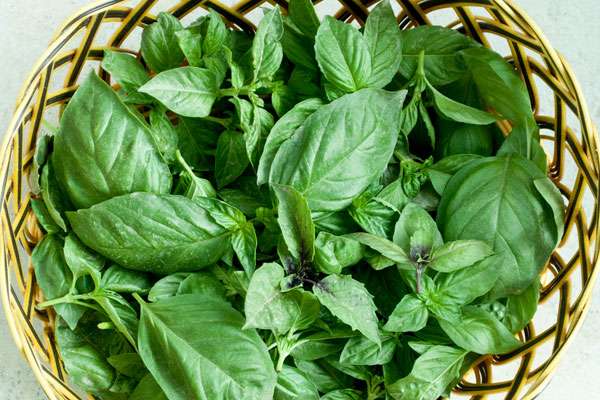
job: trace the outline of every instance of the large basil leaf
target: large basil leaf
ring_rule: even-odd
[[[460,377],[462,363],[466,354],[466,351],[445,346],[433,346],[417,359],[409,375],[391,384],[386,386],[389,394],[396,400],[435,400],[445,393],[451,383]]]
[[[205,117],[210,114],[213,104],[218,97],[219,83],[214,72],[208,69],[188,66],[165,71],[157,75],[139,89],[140,92],[148,94],[156,99],[173,112],[186,117]]]
[[[427,266],[439,272],[452,272],[472,265],[493,254],[492,248],[484,242],[477,240],[456,240],[458,241],[449,242],[434,250],[431,255],[431,261]]]
[[[449,182],[443,194],[438,211],[438,222],[446,240],[469,239],[484,240],[493,247],[496,254],[503,256],[504,260],[500,265],[501,274],[491,295],[496,298],[512,294],[518,294],[528,287],[544,266],[557,243],[555,216],[533,184],[536,179],[544,178],[544,174],[529,161],[519,156],[487,158],[472,162],[458,172]],[[465,208],[464,203],[473,205]]]
[[[466,350],[480,354],[500,354],[510,352],[522,344],[520,343],[506,327],[490,313],[480,308],[473,306],[468,306],[463,309],[463,314],[459,323],[447,321],[440,319],[439,321],[440,325],[444,331],[452,340],[458,346]]]
[[[141,50],[143,58],[153,71],[160,72],[180,66],[184,60],[184,56],[178,44],[176,33],[184,28],[178,19],[172,15],[164,12],[159,14],[158,19],[158,23],[150,25],[144,30],[142,35]]]
[[[375,312],[376,308],[372,296],[367,290],[363,284],[351,278],[351,276],[345,275],[329,275],[314,286],[313,291],[321,303],[343,322],[354,329],[359,331],[366,337],[376,343],[381,344],[378,328],[378,320]]]
[[[313,260],[315,252],[314,246],[315,238],[315,228],[306,199],[292,187],[280,185],[273,185],[273,189],[276,195],[278,202],[278,222],[285,242],[292,256],[303,262],[309,262]]]
[[[371,56],[367,43],[360,32],[354,26],[337,20],[330,16],[326,16],[319,28],[316,37],[315,52],[320,68],[327,81],[343,92],[351,93],[367,86],[372,73]]]
[[[375,89],[365,89],[343,97],[319,109],[308,117],[296,134],[282,145],[276,155],[271,168],[270,182],[291,185],[307,198],[311,211],[337,211],[347,206],[376,179],[382,174],[392,154],[397,140],[398,118],[400,106],[407,92],[397,92],[393,93]]]
[[[372,74],[369,80],[369,86],[382,88],[390,82],[398,71],[400,63],[402,59],[402,43],[400,37],[400,30],[393,9],[388,1],[383,1],[376,6],[370,13],[365,26],[364,33],[364,37],[370,52],[372,68]]]
[[[290,138],[299,127],[303,124],[307,117],[313,113],[325,103],[320,99],[307,99],[297,104],[288,112],[284,115],[275,123],[266,140],[257,170],[257,183],[261,185],[268,182],[272,164],[278,150],[282,144]]]
[[[64,188],[74,206],[78,208],[86,208],[107,199],[123,194],[139,191],[159,193],[169,193],[171,186],[171,175],[167,165],[160,156],[152,140],[152,135],[145,123],[125,105],[121,101],[111,88],[93,72],[85,80],[67,106],[61,119],[60,133],[55,137],[53,160],[58,180]]]
[[[68,217],[75,232],[86,245],[122,266],[143,271],[164,274],[185,270],[196,270],[212,264],[219,260],[230,245],[231,230],[224,226],[203,206],[197,201],[193,201],[181,196],[169,195],[156,195],[148,193],[135,193],[130,195],[120,196],[96,205],[91,208],[69,213]]]
[[[399,71],[405,78],[410,79],[416,72],[420,53],[424,51],[424,67],[427,80],[432,84],[436,86],[449,83],[460,78],[465,72],[464,62],[458,51],[479,46],[476,42],[464,35],[454,30],[437,26],[421,26],[410,30],[402,31],[403,56]]]
[[[225,301],[202,295],[182,295],[154,303],[141,303],[141,316],[138,340],[140,356],[169,399],[229,400],[246,399],[261,400],[273,397],[276,379],[274,368],[266,347],[256,332],[252,330],[242,330],[243,317]],[[169,367],[165,368],[167,360]]]
[[[32,255],[32,261],[38,284],[42,291],[46,300],[52,300],[67,295],[71,289],[73,282],[73,275],[66,262],[63,252],[64,241],[60,235],[56,234],[51,234],[45,236],[42,240],[34,249]],[[53,307],[59,316],[60,315],[72,329],[75,329],[79,320],[83,315],[86,309],[81,306],[73,304],[58,304]]]

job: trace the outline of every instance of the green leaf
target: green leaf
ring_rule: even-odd
[[[399,71],[405,78],[410,79],[416,72],[420,53],[424,50],[425,56],[424,65],[425,75],[430,83],[435,86],[443,85],[459,79],[465,72],[466,68],[462,59],[458,52],[462,50],[481,46],[466,36],[454,30],[438,26],[421,26],[413,29],[402,31],[403,55]]]
[[[273,397],[276,380],[275,372],[266,347],[256,332],[252,330],[242,330],[243,317],[226,302],[206,296],[198,295],[182,295],[155,303],[141,305],[141,315],[138,341],[140,356],[169,399],[176,400],[187,400],[191,398],[202,400],[264,399]],[[164,368],[164,360],[170,360],[168,368]],[[226,353],[222,349],[230,349]]]
[[[253,166],[257,166],[261,156],[266,140],[266,138],[274,124],[273,117],[269,112],[253,103],[245,100],[234,97],[232,101],[236,107],[236,111],[244,136],[248,158]]]
[[[31,207],[40,226],[49,234],[62,232],[62,228],[58,226],[52,217],[46,205],[42,199],[37,199],[33,198],[31,201]]]
[[[413,252],[421,254],[424,252],[427,253],[443,244],[442,237],[437,227],[436,223],[426,210],[413,203],[409,203],[402,212],[395,228],[393,241],[403,249],[408,254],[412,256]],[[413,240],[410,240],[414,237],[419,238],[418,243]]]
[[[179,123],[177,127],[178,141],[180,151],[183,158],[194,170],[201,171],[213,170],[214,162],[211,158],[214,154],[218,139],[218,135],[223,129],[216,123],[200,119],[184,118],[179,118]]]
[[[254,328],[269,329],[278,335],[283,335],[290,331],[306,328],[318,317],[319,309],[319,303],[310,293],[299,290],[294,290],[287,292],[281,292],[280,283],[284,276],[284,270],[278,263],[265,264],[254,273],[250,282],[245,302],[246,322],[243,329]]]
[[[284,17],[284,30],[281,42],[285,56],[298,68],[299,67],[307,71],[311,71],[314,75],[314,72],[318,71],[318,66],[315,58],[314,41],[314,36],[312,37],[307,36],[301,32],[299,27],[294,24],[289,17]]]
[[[32,254],[32,262],[36,275],[37,283],[41,289],[46,300],[53,300],[67,295],[71,290],[73,283],[73,275],[65,260],[63,252],[64,241],[60,235],[56,234],[51,234],[44,237],[35,247]],[[71,304],[58,304],[53,307],[58,315],[62,317],[71,328],[75,329],[79,320],[83,315],[86,309],[79,305]]]
[[[428,90],[432,95],[435,108],[439,115],[447,119],[458,122],[475,125],[488,125],[496,122],[497,118],[491,114],[453,100],[447,97],[437,90],[431,85],[429,85]]]
[[[343,364],[372,366],[385,364],[392,359],[397,345],[397,339],[392,336],[382,336],[381,346],[374,342],[362,336],[350,338],[344,347],[339,360]]]
[[[202,58],[202,34],[195,33],[188,29],[184,29],[175,33],[180,47],[188,62],[190,66],[199,67],[203,65]]]
[[[544,266],[557,243],[556,226],[553,213],[535,187],[534,181],[544,177],[543,173],[529,161],[518,156],[486,158],[471,162],[451,178],[443,194],[438,211],[438,223],[446,240],[470,239],[483,240],[493,247],[495,254],[502,256],[504,260],[499,266],[501,274],[491,295],[496,298],[519,293],[528,287]],[[464,207],[465,203],[473,206]]]
[[[150,290],[148,296],[148,300],[152,302],[156,302],[176,295],[182,283],[187,277],[191,275],[190,273],[176,273],[169,275],[162,278],[155,283]]]
[[[194,200],[200,197],[216,198],[217,193],[210,181],[206,179],[198,177],[184,159],[179,151],[176,152],[176,157],[183,169],[180,175],[179,181],[174,193],[176,194],[180,194],[192,200]]]
[[[176,33],[184,29],[178,19],[170,14],[162,12],[158,17],[158,22],[150,25],[144,29],[142,36],[141,49],[143,58],[153,71],[160,72],[178,67],[184,62],[184,56],[178,44]]]
[[[311,211],[335,211],[345,208],[377,178],[381,175],[391,157],[397,138],[399,104],[403,101],[406,92],[391,93],[375,89],[364,89],[358,92],[348,95],[320,108],[306,119],[304,123],[290,139],[282,144],[277,153],[273,162],[269,179],[271,183],[278,183],[292,186],[307,198]]]
[[[278,373],[277,385],[275,389],[274,400],[319,400],[319,394],[316,386],[305,376],[303,372],[296,368],[284,364],[282,371]]]
[[[500,354],[509,352],[522,345],[505,326],[493,316],[485,310],[472,306],[468,306],[463,309],[463,314],[460,322],[458,323],[439,320],[440,325],[444,331],[452,340],[455,344],[464,349],[479,354]]]
[[[268,181],[272,165],[278,150],[282,144],[292,137],[298,128],[303,124],[307,117],[314,113],[320,107],[325,103],[320,99],[307,99],[297,104],[276,122],[267,137],[257,170],[257,181],[259,185],[267,183]]]
[[[131,395],[128,400],[146,400],[150,399],[157,400],[168,400],[168,399],[156,381],[151,374],[147,374],[139,383]]]
[[[181,196],[167,195],[156,195],[148,193],[134,193],[134,194],[117,197],[99,204],[91,208],[69,213],[68,217],[75,232],[84,244],[120,265],[132,269],[160,274],[168,274],[174,272],[196,270],[211,265],[220,259],[230,245],[231,229],[220,224],[199,200],[193,201]]]
[[[177,289],[176,295],[196,294],[200,294],[216,298],[225,299],[225,290],[222,284],[216,277],[209,273],[203,272],[199,272],[190,274],[182,280]]]
[[[303,262],[309,262],[313,260],[315,253],[315,228],[306,199],[292,187],[280,185],[273,185],[272,188],[278,200],[278,222],[281,229],[284,240],[291,254],[294,258]]]
[[[320,392],[327,392],[348,387],[352,384],[352,378],[338,370],[324,361],[315,361],[295,360],[297,368],[301,370],[309,380],[315,384]]]
[[[102,309],[114,326],[117,331],[121,333],[135,349],[138,327],[138,316],[136,312],[128,302],[123,297],[116,293],[108,290],[95,291],[91,296],[92,300],[96,302]]]
[[[171,187],[171,175],[167,165],[163,160],[154,145],[151,132],[145,123],[125,105],[121,101],[111,88],[92,72],[85,80],[67,106],[61,118],[60,133],[55,137],[54,144],[53,164],[55,168],[57,179],[75,207],[85,208],[118,195],[139,191],[151,192],[160,194],[169,192]],[[74,171],[85,171],[85,173],[74,173]]]
[[[359,242],[342,236],[337,236],[321,230],[318,235],[315,242],[315,258],[314,263],[318,270],[327,274],[340,274],[344,268],[357,264],[363,258],[363,248]]]
[[[372,74],[369,80],[369,86],[382,88],[392,81],[399,68],[402,57],[402,43],[400,37],[400,30],[393,10],[388,0],[378,4],[370,13],[365,26],[364,33],[364,37],[369,49],[371,57],[372,69]]]
[[[358,335],[348,328],[345,327],[341,328],[334,328],[330,331],[318,332],[304,337],[294,345],[291,355],[297,360],[301,360],[314,361],[335,354],[339,354],[342,350],[347,339],[357,336]]]
[[[134,378],[138,380],[143,379],[146,374],[147,376],[147,370],[144,365],[141,359],[137,353],[133,352],[134,353],[122,353],[111,356],[107,358],[108,363],[119,373],[126,376]]]
[[[119,293],[148,293],[152,286],[152,280],[149,275],[136,271],[129,270],[116,265],[112,265],[102,274],[102,278],[100,286],[104,289],[113,291]]]
[[[352,93],[367,86],[372,74],[371,55],[366,41],[358,30],[351,25],[327,16],[321,24],[317,32],[315,48],[317,61],[324,76],[328,82],[344,92]]]
[[[256,259],[257,245],[258,241],[254,227],[251,222],[246,222],[240,225],[239,230],[232,235],[232,243],[233,249],[248,276],[252,276],[256,267]]]
[[[244,171],[248,167],[249,162],[246,150],[246,143],[242,134],[235,131],[228,130],[221,134],[217,143],[217,148],[215,156],[215,176],[219,188],[226,186],[236,180]]]
[[[435,279],[436,287],[436,297],[445,303],[460,305],[465,305],[486,294],[493,288],[497,281],[500,273],[499,263],[502,263],[502,257],[496,256],[491,256],[471,266],[449,274],[438,274]]]
[[[150,112],[150,119],[151,131],[157,147],[164,159],[171,164],[175,162],[177,147],[178,149],[178,134],[176,129],[173,125],[162,107],[155,107]]]
[[[144,99],[145,95],[138,93],[138,89],[150,79],[149,75],[140,61],[132,55],[127,53],[110,50],[105,50],[102,62],[102,69],[109,73],[114,80],[120,85],[125,92],[126,96],[140,96],[146,102],[152,102],[151,98]]]
[[[506,310],[503,322],[511,332],[516,333],[521,331],[533,318],[537,310],[540,294],[540,280],[535,280],[522,294],[509,296],[506,302]]]
[[[376,314],[376,307],[373,301],[373,297],[367,290],[363,284],[353,279],[348,275],[329,275],[319,282],[313,287],[313,291],[319,300],[329,311],[343,322],[354,329],[359,331],[367,338],[379,345],[381,344],[378,327],[378,320]]]
[[[229,33],[221,15],[213,9],[209,9],[209,13],[206,20],[205,29],[202,30],[202,49],[204,54],[210,56],[217,54],[227,42],[229,38]]]
[[[289,0],[288,10],[289,18],[298,29],[305,35],[310,38],[314,38],[316,36],[320,23],[320,22],[313,4],[311,0]]]
[[[491,247],[484,242],[477,240],[456,240],[458,241],[449,242],[434,250],[431,255],[431,261],[427,266],[439,272],[452,272],[472,265],[493,254]]]
[[[100,281],[101,271],[104,267],[105,261],[103,257],[93,252],[82,243],[73,233],[69,233],[65,240],[63,249],[65,261],[73,274],[73,285],[80,278],[88,275],[92,277],[96,287],[100,287]]]
[[[466,353],[465,351],[445,346],[434,346],[428,350],[417,359],[410,374],[404,378],[386,386],[388,392],[395,400],[436,400],[447,391],[449,385],[459,378],[461,373],[461,367]]]
[[[402,333],[407,332],[416,332],[424,328],[427,323],[429,314],[425,303],[414,295],[406,295],[396,307],[390,316],[388,322],[384,325],[384,330],[391,332],[398,332]]]
[[[98,348],[97,342],[93,336],[88,336],[81,330],[72,331],[61,318],[58,317],[55,328],[55,335],[62,361],[71,381],[83,389],[91,392],[107,390],[112,386],[116,374],[114,368],[109,364],[104,356]]]
[[[189,66],[169,70],[160,73],[139,89],[140,92],[145,93],[153,97],[173,112],[186,117],[196,117],[201,118],[209,115],[213,105],[219,94],[219,83],[214,72],[208,69]]]
[[[453,175],[470,162],[481,158],[481,156],[474,154],[458,154],[446,157],[426,169],[430,179],[430,180],[436,192],[441,195],[445,189],[447,183]]]
[[[539,194],[542,196],[552,211],[556,227],[556,243],[560,243],[564,234],[565,216],[565,207],[562,195],[556,185],[548,178],[544,177],[539,179],[534,180],[534,185]]]
[[[408,268],[412,269],[412,264],[411,260],[404,250],[393,242],[381,237],[372,234],[359,232],[347,235],[345,237],[356,241],[375,250],[384,256],[396,263],[402,268]]]
[[[350,389],[343,389],[341,390],[336,390],[328,393],[322,396],[320,400],[362,400],[362,393],[356,390]]]
[[[264,79],[271,79],[279,68],[283,57],[283,51],[280,41],[283,34],[283,23],[279,7],[265,13],[258,26],[253,42],[251,51],[252,57],[252,64],[254,71],[254,76],[253,81]]]

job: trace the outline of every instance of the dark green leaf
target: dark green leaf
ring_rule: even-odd
[[[277,385],[275,389],[274,400],[319,400],[319,394],[316,385],[309,380],[308,380],[304,373],[296,368],[284,364],[283,370],[278,374]]]
[[[151,374],[147,374],[140,382],[137,386],[134,391],[131,395],[128,400],[168,400],[168,399],[156,381]]]
[[[522,330],[533,318],[537,310],[540,294],[540,284],[539,280],[535,280],[522,294],[509,296],[506,302],[506,310],[503,322],[511,332],[516,333]]]
[[[458,241],[449,242],[434,250],[431,255],[431,261],[427,266],[439,272],[452,272],[472,265],[493,254],[492,248],[484,242],[477,240],[456,240]]]
[[[315,228],[306,199],[292,187],[281,185],[272,185],[278,201],[278,221],[284,239],[289,251],[294,258],[303,262],[309,262],[313,260],[315,253]]]
[[[358,263],[363,256],[363,248],[359,242],[345,237],[335,235],[321,231],[317,236],[315,244],[315,266],[322,272],[328,274],[340,274],[344,268]]]
[[[224,187],[236,180],[244,171],[248,167],[249,162],[246,150],[246,143],[242,134],[238,132],[228,130],[221,134],[217,143],[217,148],[215,156],[215,177],[219,187]]]
[[[392,336],[382,336],[381,346],[374,342],[362,336],[358,336],[350,339],[346,344],[340,356],[339,360],[342,364],[357,365],[367,365],[369,366],[385,364],[391,360],[395,351],[397,343],[397,339]]]
[[[178,44],[176,33],[184,28],[178,19],[170,14],[162,12],[158,17],[158,22],[149,26],[144,30],[142,35],[141,50],[143,58],[153,71],[159,72],[178,67],[184,62],[184,56]]]
[[[150,276],[144,273],[123,268],[117,265],[111,265],[102,275],[101,288],[120,293],[148,293],[152,286],[152,280]]]

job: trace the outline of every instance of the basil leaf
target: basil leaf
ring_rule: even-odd
[[[214,161],[210,159],[214,153],[218,140],[218,135],[222,130],[218,125],[213,122],[200,119],[184,118],[179,118],[179,123],[177,127],[178,141],[178,145],[183,158],[194,170],[201,171],[205,171],[212,170],[214,166]]]
[[[102,289],[104,290],[94,292],[91,296],[92,300],[96,302],[102,309],[114,326],[117,331],[121,333],[135,349],[138,329],[138,317],[136,312],[131,306],[123,297],[116,293]]]
[[[392,336],[382,336],[381,346],[365,337],[360,336],[349,339],[344,347],[339,360],[341,364],[356,365],[366,365],[371,366],[384,364],[390,361],[393,357],[397,343],[397,339]]]
[[[345,235],[345,237],[356,241],[375,250],[384,256],[397,263],[400,268],[405,268],[412,269],[412,261],[404,251],[404,250],[393,242],[381,237],[367,233],[352,233],[354,234]]]
[[[500,274],[499,265],[502,261],[502,257],[496,256],[491,256],[471,266],[449,274],[440,274],[435,277],[436,289],[436,296],[444,302],[460,305],[465,305],[486,294],[493,288]]]
[[[225,300],[225,290],[220,282],[216,277],[209,273],[201,272],[190,274],[182,280],[177,289],[176,295],[196,294],[200,294],[222,299]]]
[[[481,158],[481,156],[474,154],[458,154],[456,155],[449,156],[442,159],[428,168],[427,171],[431,182],[436,192],[441,195],[444,191],[447,183],[453,175],[470,162]]]
[[[361,392],[351,389],[343,389],[341,390],[336,390],[328,393],[321,397],[321,400],[359,400],[363,398]]]
[[[104,267],[105,261],[103,257],[93,252],[82,243],[73,233],[69,233],[65,240],[63,250],[65,261],[73,274],[73,285],[80,278],[89,275],[93,280],[96,287],[100,286],[101,271]]]
[[[230,245],[229,238],[231,231],[225,227],[200,203],[180,196],[166,195],[155,195],[148,193],[134,193],[134,194],[117,197],[99,204],[91,208],[69,213],[68,217],[75,232],[84,243],[104,256],[125,267],[142,271],[164,274],[186,270],[196,270],[212,264],[219,260]],[[119,229],[112,229],[118,223]]]
[[[345,275],[329,275],[323,279],[314,286],[313,291],[321,303],[333,314],[343,322],[354,329],[359,331],[366,337],[379,345],[381,344],[381,340],[378,329],[378,320],[375,312],[376,308],[372,296],[367,290],[363,284],[351,278],[351,276]]]
[[[565,208],[562,196],[559,190],[548,177],[538,179],[534,180],[534,185],[539,194],[542,196],[551,210],[554,217],[554,221],[556,226],[556,243],[560,243],[564,234],[565,216],[564,210]]]
[[[437,227],[436,223],[427,211],[415,204],[409,202],[403,210],[395,227],[393,241],[403,249],[407,254],[412,255],[413,252],[419,253],[423,250],[428,254],[432,249],[440,247],[443,243],[442,236]],[[411,240],[417,233],[421,243],[411,243]]]
[[[118,195],[139,191],[166,193],[171,189],[171,176],[167,165],[156,150],[150,131],[143,121],[125,106],[109,86],[92,73],[84,81],[67,106],[61,119],[60,133],[55,137],[54,144],[53,164],[58,179],[74,206],[78,208],[85,208]],[[85,171],[85,173],[73,173],[73,171]]]
[[[443,85],[455,81],[465,74],[466,69],[463,59],[458,52],[462,50],[480,46],[477,42],[454,30],[437,26],[421,26],[413,29],[402,31],[403,55],[399,71],[407,79],[412,78],[417,69],[419,55],[423,50],[425,54],[424,67],[427,80],[434,86]]]
[[[147,370],[144,365],[141,359],[137,353],[122,353],[114,355],[107,358],[108,363],[119,373],[126,376],[139,380],[143,379],[146,374],[147,376]]]
[[[321,231],[318,235],[315,242],[315,265],[319,271],[328,274],[340,274],[344,268],[357,264],[363,258],[363,249],[360,243],[354,240],[345,237],[333,235],[327,232]]]
[[[522,345],[504,325],[488,312],[479,308],[472,306],[463,307],[463,314],[460,323],[449,322],[442,319],[438,321],[444,331],[452,340],[456,344],[463,349],[480,354],[500,354],[509,352]]]
[[[160,73],[139,89],[140,92],[145,93],[151,96],[162,103],[165,107],[178,114],[187,117],[196,117],[201,118],[209,115],[213,105],[219,94],[219,83],[216,74],[208,69],[189,66],[169,70]]]
[[[429,314],[425,303],[414,295],[405,295],[390,316],[388,322],[384,325],[384,330],[391,332],[415,332],[424,328],[427,323],[427,321]]]
[[[269,398],[273,396],[275,386],[276,376],[266,347],[256,332],[250,330],[242,331],[243,319],[241,315],[224,301],[201,295],[182,295],[155,303],[141,305],[141,314],[139,335],[138,339],[140,356],[169,399],[233,400],[242,398],[255,399]],[[163,368],[164,359],[172,360],[169,368]],[[229,349],[235,353],[223,352],[225,348]],[[228,354],[235,354],[234,358]]]
[[[330,365],[323,361],[315,361],[295,360],[297,368],[301,370],[309,380],[315,384],[320,392],[327,392],[347,387],[352,384],[352,378],[349,376],[339,371]]]
[[[458,172],[449,182],[443,194],[438,211],[438,222],[446,240],[469,239],[483,240],[493,247],[496,254],[503,256],[504,260],[500,265],[501,274],[490,296],[496,298],[522,292],[540,272],[557,243],[554,216],[542,197],[535,188],[534,181],[545,175],[529,161],[518,156],[486,158],[472,162]],[[467,202],[474,207],[463,207]]]
[[[97,346],[97,337],[85,335],[81,330],[74,331],[69,328],[61,318],[58,318],[56,324],[54,332],[62,360],[71,380],[78,386],[87,391],[94,392],[109,390],[113,383],[116,374],[114,369],[108,362]]]
[[[382,88],[391,82],[398,70],[402,59],[402,43],[400,37],[400,30],[393,10],[388,0],[378,4],[370,13],[365,26],[364,33],[364,37],[370,52],[372,67],[372,74],[369,80],[369,87],[375,87]]]
[[[294,24],[289,17],[284,17],[283,22],[284,30],[281,42],[285,56],[297,67],[303,68],[304,70],[314,72],[318,71],[318,66],[315,58],[314,41],[314,36],[310,37],[302,33],[299,27]],[[307,42],[312,45],[307,46]]]
[[[351,203],[353,198],[366,189],[383,171],[392,154],[396,141],[395,133],[398,125],[398,106],[405,96],[405,92],[392,93],[374,89],[364,89],[358,92],[348,95],[320,108],[306,119],[304,123],[292,138],[282,144],[274,159],[271,169],[270,182],[292,186],[307,198],[311,212],[341,210]]]
[[[307,117],[313,113],[324,104],[321,99],[307,99],[297,104],[288,112],[279,119],[274,125],[267,137],[257,170],[257,181],[259,185],[267,183],[270,173],[273,161],[280,146],[286,141],[293,136],[296,130],[303,124]]]
[[[522,294],[509,296],[506,302],[506,309],[503,323],[506,325],[510,332],[517,333],[524,329],[533,318],[537,310],[540,296],[540,284],[539,280],[535,280]]]
[[[52,217],[45,203],[42,199],[31,199],[31,207],[35,215],[37,221],[42,228],[49,234],[62,232],[62,228],[58,226]]]
[[[143,30],[141,45],[141,52],[144,59],[153,71],[160,72],[178,67],[184,62],[184,56],[178,44],[176,33],[184,29],[178,19],[172,15],[161,11],[158,17],[158,22],[150,25]]]
[[[455,101],[447,97],[430,85],[429,85],[428,90],[432,95],[434,105],[438,114],[450,120],[475,125],[488,125],[496,122],[497,118],[486,112]]]
[[[149,275],[135,271],[129,270],[116,265],[111,265],[102,275],[100,286],[104,289],[120,293],[148,293],[152,286],[152,281]]]
[[[148,300],[152,302],[156,302],[163,299],[175,296],[177,294],[182,283],[187,277],[191,275],[190,273],[176,273],[169,275],[162,278],[155,283],[150,290],[148,296]]]
[[[320,23],[312,1],[308,0],[291,0],[289,4],[288,12],[290,20],[294,23],[303,34],[310,38],[314,38],[316,36]]]
[[[283,335],[292,330],[301,329],[311,325],[318,316],[319,303],[310,293],[297,290],[286,292],[281,292],[280,283],[284,276],[283,268],[279,264],[270,263],[264,265],[255,272],[250,282],[245,302],[246,322],[243,329],[253,328],[268,329],[279,335]]]
[[[251,53],[252,55],[252,64],[254,71],[253,81],[272,78],[279,68],[283,58],[283,51],[280,41],[283,34],[283,23],[279,7],[265,13],[258,26],[252,45]]]
[[[456,240],[458,241],[449,242],[434,250],[431,256],[431,261],[427,266],[439,272],[452,272],[472,265],[493,254],[492,248],[484,242],[477,240]]]
[[[318,400],[320,399],[317,387],[298,369],[284,364],[283,370],[278,375],[277,384],[273,400]]]
[[[434,346],[428,350],[417,359],[410,374],[404,378],[400,379],[393,383],[386,386],[388,392],[394,399],[401,400],[435,400],[445,393],[449,385],[459,378],[461,373],[461,367],[466,353],[465,351],[445,346]]]
[[[258,242],[255,229],[251,222],[240,223],[239,230],[232,235],[232,246],[235,253],[247,274],[251,276],[254,272],[256,265],[256,255]]]
[[[195,33],[188,29],[184,29],[176,32],[178,43],[190,66],[199,67],[203,65],[202,56],[202,35],[198,33]]]
[[[372,73],[371,57],[367,43],[359,31],[351,25],[335,19],[327,15],[317,31],[315,48],[317,61],[322,72],[327,81],[343,92],[351,93],[367,86]]]
[[[151,131],[157,147],[164,159],[171,164],[175,162],[178,145],[178,136],[176,128],[173,125],[162,107],[156,107],[150,111],[150,119]]]
[[[151,374],[147,374],[139,383],[128,399],[129,400],[146,400],[151,398],[154,400],[168,400],[166,396],[156,381]]]
[[[248,158],[253,166],[257,165],[262,153],[266,140],[268,134],[274,123],[272,115],[267,111],[248,101],[236,97],[231,100],[235,106],[244,136]]]
[[[227,29],[222,16],[213,9],[209,9],[209,13],[206,20],[207,22],[203,27],[201,32],[202,38],[202,50],[205,55],[209,56],[213,56],[221,50],[223,45],[227,43],[230,33]]]
[[[249,164],[246,148],[246,143],[242,134],[235,131],[228,130],[222,133],[219,137],[215,157],[215,176],[219,188],[226,186],[233,182],[242,174]]]
[[[292,187],[280,185],[273,185],[273,189],[278,201],[278,221],[284,239],[289,251],[294,258],[303,262],[309,262],[313,260],[315,253],[314,245],[315,239],[315,228],[306,199]]]
[[[149,75],[140,61],[132,55],[122,52],[110,50],[105,50],[101,66],[103,70],[109,73],[124,90],[125,98],[130,97],[139,97],[144,104],[153,102],[151,98],[138,92],[138,89],[150,79]]]
[[[37,279],[37,283],[41,289],[46,300],[51,300],[65,296],[69,293],[73,284],[73,275],[66,262],[64,257],[63,250],[64,242],[61,236],[55,234],[45,235],[42,241],[37,244],[32,253],[32,262]],[[55,312],[64,319],[71,329],[75,329],[80,319],[83,315],[86,309],[79,305],[66,303],[54,305]]]

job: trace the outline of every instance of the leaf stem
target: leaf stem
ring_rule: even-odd
[[[61,304],[69,303],[86,304],[79,301],[80,300],[90,300],[91,296],[87,294],[76,295],[68,294],[67,295],[57,298],[43,302],[37,305],[36,308],[41,309],[45,309],[49,307]]]
[[[241,95],[247,95],[253,90],[252,88],[248,86],[243,86],[245,87],[237,88],[233,87],[229,88],[221,89],[220,88],[219,95],[220,98],[225,97],[231,97]]]

